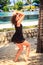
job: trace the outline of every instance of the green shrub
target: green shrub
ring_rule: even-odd
[[[3,9],[3,11],[9,11],[9,10],[8,6],[4,6]]]
[[[3,32],[6,31],[4,32],[8,31],[16,30],[13,28],[3,28],[5,29],[0,29],[0,32]]]
[[[21,10],[23,6],[23,2],[19,1],[14,5],[14,9]]]
[[[31,6],[31,10],[34,10],[35,8],[35,6]]]
[[[28,6],[27,9],[29,12],[31,8],[31,6]]]
[[[11,10],[15,8],[12,6],[9,7],[10,11]]]

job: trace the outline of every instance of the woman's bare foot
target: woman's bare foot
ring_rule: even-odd
[[[13,59],[14,62],[19,62],[17,60]]]
[[[23,57],[24,61],[28,61],[28,57],[24,54],[23,55],[24,59]]]
[[[22,61],[18,59],[18,60],[13,59],[14,62],[19,62]]]

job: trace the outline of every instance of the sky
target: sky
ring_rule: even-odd
[[[10,0],[10,1],[12,5],[14,0]],[[26,0],[23,0],[23,2],[26,3]],[[15,2],[19,1],[17,0],[15,0]],[[21,0],[21,1],[22,1],[22,0]]]
[[[14,1],[17,2],[18,0],[11,0],[10,1],[12,6],[13,4],[14,6]],[[24,0],[23,1],[24,5],[25,4],[27,0]],[[23,0],[21,0],[20,0],[18,1],[21,1]],[[32,2],[33,0],[30,1]]]

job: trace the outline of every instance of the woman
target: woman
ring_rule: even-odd
[[[26,57],[25,55],[26,59],[25,59],[27,62],[30,50],[30,45],[25,39],[23,36],[22,30],[22,26],[21,22],[23,19],[25,15],[24,14],[20,12],[15,12],[17,13],[13,14],[12,19],[11,21],[14,26],[15,24],[15,29],[16,29],[15,33],[12,38],[12,42],[16,43],[16,45],[17,45],[19,49],[14,60],[15,62],[18,61],[18,57],[19,57],[23,49],[23,46],[26,46]]]

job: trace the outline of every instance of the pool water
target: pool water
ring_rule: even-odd
[[[0,12],[0,24],[4,24],[12,22],[11,21],[12,12]],[[34,20],[34,21],[38,20],[38,15],[39,17],[38,13],[39,14],[36,10],[35,12],[22,12],[26,15],[25,16],[23,21],[27,22],[28,21],[29,22]]]

